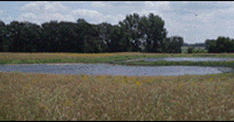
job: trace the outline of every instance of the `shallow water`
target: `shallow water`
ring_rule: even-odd
[[[199,75],[214,74],[232,71],[234,70],[232,68],[216,67],[211,67],[189,66],[126,66],[120,65],[98,64],[68,64],[64,65],[58,64],[59,65],[41,64],[34,64],[22,65],[18,64],[16,65],[0,65],[0,72],[8,72],[17,71],[27,73],[40,73],[61,74],[76,74],[97,75],[116,75],[137,76],[175,76],[188,74],[195,75]]]
[[[204,57],[190,57],[192,58],[187,57],[181,58],[182,57],[178,58],[174,57],[176,58],[158,58],[146,59],[142,59],[140,60],[149,61],[177,61],[175,62],[184,61],[191,61],[193,62],[206,61],[218,62],[223,61],[232,61],[230,60],[234,61],[234,58],[218,58]]]

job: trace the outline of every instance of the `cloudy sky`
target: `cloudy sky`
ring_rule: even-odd
[[[210,2],[201,1],[199,2],[182,1],[178,2],[174,1],[138,1],[136,2],[132,1],[126,2],[128,1],[111,1],[107,2],[101,1],[97,2],[87,1],[84,2],[80,1],[65,2],[61,1],[38,2],[34,1],[24,2],[10,1],[6,2],[1,0],[0,5],[0,20],[1,20],[8,24],[14,20],[21,21],[27,21],[39,24],[53,20],[62,21],[68,21],[75,22],[79,18],[83,18],[87,21],[91,23],[96,24],[103,22],[107,22],[113,24],[118,24],[118,22],[124,20],[127,15],[134,13],[138,13],[140,16],[145,15],[149,15],[149,13],[153,13],[160,16],[165,22],[165,27],[168,32],[168,37],[177,35],[183,37],[186,43],[203,43],[207,39],[217,39],[218,36],[223,36],[227,37],[234,38],[234,2],[220,2],[216,1]]]

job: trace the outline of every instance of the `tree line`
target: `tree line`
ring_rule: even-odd
[[[205,41],[206,47],[205,47],[208,51],[208,53],[234,53],[234,39],[230,39],[229,37],[225,37],[219,36],[216,40],[214,39],[208,39]]]
[[[147,16],[140,16],[136,13],[132,13],[134,14],[127,15],[125,19],[121,21],[116,25],[112,25],[109,23],[105,22],[98,24],[91,24],[87,22],[83,18],[79,18],[76,22],[68,22],[60,21],[62,22],[53,21],[42,23],[41,26],[33,23],[27,22],[23,22],[13,21],[9,24],[6,25],[3,21],[0,21],[0,51],[3,52],[62,52],[85,53],[92,53],[115,52],[143,52],[166,53],[181,53],[180,47],[182,46],[184,41],[182,37],[178,36],[166,37],[168,32],[164,26],[166,22],[160,17],[151,13]]]

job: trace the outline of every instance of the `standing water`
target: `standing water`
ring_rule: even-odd
[[[17,71],[27,73],[40,73],[61,74],[76,74],[97,75],[115,75],[136,76],[175,76],[188,74],[193,75],[199,75],[214,74],[233,71],[233,69],[231,68],[219,67],[211,67],[189,66],[126,66],[120,65],[98,64],[66,64],[64,65],[60,64],[56,65],[44,64],[34,64],[22,65],[18,64],[16,65],[0,65],[0,72],[8,72]]]

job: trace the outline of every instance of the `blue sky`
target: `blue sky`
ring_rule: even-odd
[[[127,15],[134,13],[138,13],[140,16],[145,15],[149,15],[149,13],[153,13],[160,16],[165,22],[165,27],[168,32],[168,36],[174,36],[178,35],[183,37],[186,43],[203,43],[207,39],[217,39],[218,36],[223,36],[227,37],[234,38],[234,2],[230,1],[218,2],[220,1],[196,1],[150,1],[108,1],[110,2],[102,1],[67,1],[37,1],[20,2],[14,1],[0,1],[0,20],[1,20],[8,24],[14,20],[21,21],[27,21],[39,24],[53,20],[62,21],[68,21],[75,22],[79,18],[83,18],[87,21],[91,23],[96,24],[103,22],[107,22],[112,24],[116,24],[120,21],[124,20]]]

